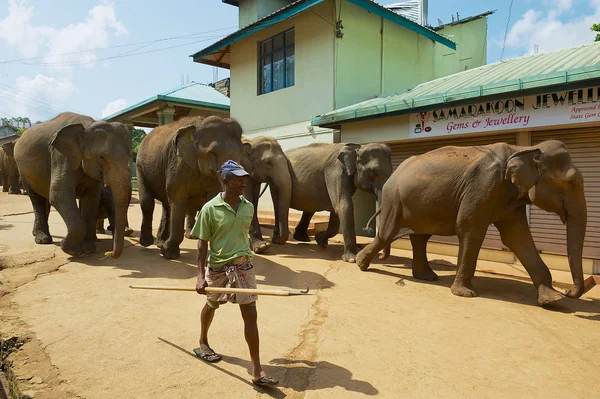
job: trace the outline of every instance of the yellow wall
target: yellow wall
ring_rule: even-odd
[[[363,9],[344,0],[337,0],[342,2],[340,18],[343,25],[343,38],[336,40],[336,56],[337,60],[335,71],[335,109],[340,108],[375,97],[381,93],[381,53],[382,41],[380,31],[382,23],[382,19],[374,14],[368,13]]]
[[[419,84],[433,79],[434,46],[443,47],[441,44],[432,42],[431,40],[417,33],[402,27],[390,21],[384,20],[383,85],[383,93],[391,93],[413,87]]]
[[[481,66],[486,64],[487,56],[486,48],[487,46],[487,20],[485,17],[466,23],[447,27],[438,31],[438,33],[448,36],[449,39],[457,43],[457,49],[454,51],[446,47],[436,43],[434,51],[434,64],[435,68],[434,75],[434,79]]]
[[[365,143],[374,142],[389,142],[408,138],[408,133],[409,119],[408,115],[400,115],[402,116],[380,118],[376,119],[344,124],[341,130],[341,142]]]
[[[231,50],[231,115],[240,122],[244,130],[255,130],[301,122],[310,120],[312,116],[333,110],[333,39],[332,26],[314,14],[325,16],[331,16],[332,3],[328,1],[313,7],[312,12],[303,12],[294,17],[259,32],[233,44]],[[292,27],[295,27],[295,86],[258,96],[258,43]]]

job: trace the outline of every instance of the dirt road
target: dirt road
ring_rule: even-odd
[[[205,397],[228,398],[268,397],[281,398],[352,398],[375,396],[386,398],[528,398],[597,397],[600,362],[597,351],[600,334],[600,286],[593,289],[580,300],[564,300],[550,311],[537,306],[534,288],[529,280],[478,272],[474,282],[481,296],[477,298],[457,298],[449,290],[456,270],[448,258],[438,259],[434,267],[441,279],[431,284],[411,278],[409,252],[395,251],[385,264],[374,264],[369,272],[360,272],[355,265],[340,262],[343,246],[333,243],[325,251],[313,244],[294,243],[273,247],[268,255],[254,257],[259,287],[299,289],[307,283],[315,295],[303,297],[261,297],[258,303],[261,355],[266,371],[281,381],[275,389],[255,388],[250,382],[248,349],[244,340],[239,308],[229,303],[218,310],[209,337],[212,346],[223,355],[223,362],[211,365],[196,358],[191,351],[197,345],[202,297],[192,292],[141,291],[128,288],[129,284],[195,285],[195,241],[184,239],[181,258],[175,262],[162,259],[156,247],[141,248],[134,236],[120,259],[103,258],[103,252],[110,249],[109,236],[100,236],[99,253],[71,260],[56,245],[36,246],[30,233],[33,219],[28,197],[0,194],[0,306],[0,334],[3,339],[18,337],[26,343],[10,357],[21,392],[36,398],[190,398]],[[55,210],[50,217],[50,230],[57,244],[67,231]],[[141,217],[138,204],[132,204],[129,213],[131,227],[139,229]],[[154,226],[160,218],[157,207]]]

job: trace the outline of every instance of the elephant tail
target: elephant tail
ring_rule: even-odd
[[[269,186],[268,182],[267,184],[266,182],[265,186],[261,192],[260,191],[259,198],[262,197],[262,196]]]
[[[371,225],[375,219],[381,212],[381,208],[379,208],[376,212],[369,220],[366,225],[363,229],[366,233],[372,236],[376,235],[375,234],[375,230],[371,227]]]

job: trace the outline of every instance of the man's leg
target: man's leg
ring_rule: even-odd
[[[199,351],[195,350],[196,355],[206,361],[211,362],[215,362],[221,360],[221,356],[215,353],[210,347],[208,341],[208,331],[213,320],[216,308],[210,306],[206,303],[201,313],[201,333],[199,343]]]
[[[255,303],[240,305],[241,312],[244,322],[244,333],[249,349],[252,366],[253,383],[261,383],[267,385],[273,385],[279,382],[267,376],[260,363],[259,348],[259,334],[257,324],[257,312]]]

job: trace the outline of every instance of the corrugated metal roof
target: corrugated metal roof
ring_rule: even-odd
[[[442,29],[446,27],[454,26],[470,22],[493,14],[497,11],[495,10],[491,11],[486,11],[482,13],[478,14],[451,22],[446,24],[442,24],[433,28],[433,30],[437,31]]]
[[[316,126],[323,126],[346,121],[410,113],[437,108],[453,103],[480,102],[482,98],[495,97],[507,97],[516,93],[528,94],[542,90],[548,91],[557,87],[587,83],[600,83],[600,42],[553,52],[515,58],[490,64],[423,83],[411,89],[404,91],[381,96],[314,117],[311,123]]]
[[[191,84],[167,91],[149,98],[102,119],[108,121],[114,120],[118,117],[155,101],[166,101],[177,104],[184,105],[191,105],[226,110],[230,110],[230,99],[212,87],[198,82],[192,82]]]
[[[191,84],[161,93],[160,95],[174,99],[184,100],[199,101],[216,105],[230,106],[230,98],[220,92],[212,87],[201,83],[193,82]]]
[[[229,35],[206,48],[197,52],[191,56],[194,62],[202,62],[203,58],[213,54],[240,40],[266,28],[300,13],[324,1],[325,0],[299,0],[293,2],[247,26]],[[429,28],[420,25],[403,16],[397,14],[391,11],[371,0],[346,0],[366,10],[405,27],[430,39],[438,42],[454,50],[456,49],[456,45],[453,41]]]

